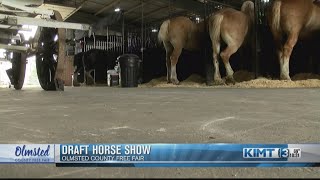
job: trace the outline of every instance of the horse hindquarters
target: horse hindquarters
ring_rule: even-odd
[[[284,58],[284,50],[282,42],[283,38],[282,30],[281,25],[281,10],[282,2],[278,0],[272,4],[271,11],[269,15],[268,21],[269,21],[270,28],[274,38],[276,49],[278,54],[278,58],[280,65],[280,79],[290,79],[289,74],[289,60],[288,58]]]
[[[241,46],[242,44],[242,42],[235,42],[226,40],[226,44],[228,45],[226,49],[222,52],[221,53],[220,55],[224,63],[227,75],[227,81],[229,81],[234,84],[235,84],[235,81],[233,76],[234,74],[234,72],[231,66],[230,61],[231,56],[236,53]]]
[[[222,81],[222,80],[219,68],[219,60],[218,56],[220,52],[221,44],[220,45],[221,37],[221,24],[223,20],[223,15],[217,14],[219,15],[214,15],[210,20],[209,29],[210,37],[212,42],[213,54],[213,62],[215,71],[214,75],[214,79],[215,83],[220,84],[224,83]]]
[[[188,39],[188,33],[191,32],[190,25],[187,24],[190,22],[186,22],[185,19],[177,18],[179,19],[165,21],[161,26],[158,37],[160,42],[164,42],[162,43],[164,44],[166,51],[167,76],[168,82],[177,85],[180,83],[177,77],[177,74],[176,67],[183,48],[187,45]],[[181,28],[181,23],[183,24],[187,23],[186,30],[185,28]]]
[[[173,51],[173,47],[171,43],[170,44],[169,35],[169,30],[170,20],[168,20],[163,22],[160,28],[158,36],[158,39],[161,44],[162,42],[166,51],[166,58],[167,76],[167,82],[170,83],[171,83],[171,55]]]
[[[300,32],[301,32],[302,28],[305,24],[305,17],[307,17],[307,12],[310,12],[310,4],[305,4],[305,2],[299,1],[275,1],[272,6],[270,17],[270,24],[271,28],[276,44],[280,66],[280,80],[291,80],[290,75],[290,69],[289,65],[292,52],[298,40]],[[282,44],[283,37],[284,37],[283,33],[286,33],[287,38],[284,44]]]
[[[234,72],[231,66],[229,61],[231,56],[239,50],[243,43],[248,31],[248,25],[247,21],[247,17],[242,14],[236,13],[235,15],[233,11],[224,11],[222,15],[217,15],[213,22],[213,25],[211,29],[216,28],[212,32],[212,43],[215,48],[213,49],[214,53],[213,55],[215,59],[215,67],[217,73],[219,71],[218,56],[219,52],[225,66],[227,73],[227,81],[230,81],[231,83],[235,83],[233,76]],[[227,47],[220,54],[220,41],[222,40],[226,43]],[[219,19],[223,19],[220,22]],[[218,33],[216,32],[221,31]]]

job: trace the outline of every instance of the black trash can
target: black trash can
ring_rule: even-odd
[[[120,55],[117,59],[118,64],[119,62],[120,72],[120,81],[121,87],[138,87],[139,83],[140,71],[141,65],[141,61],[139,57],[139,56],[132,54],[125,54],[121,56]]]

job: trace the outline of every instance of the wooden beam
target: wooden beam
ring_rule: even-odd
[[[63,21],[64,21],[80,10],[86,3],[86,2],[90,0],[84,0],[78,7],[63,19]]]
[[[97,12],[94,14],[96,16],[107,10],[108,10],[118,3],[120,2],[120,0],[116,0],[108,4],[101,9]]]
[[[77,12],[69,18],[66,20],[69,22],[78,22],[92,24],[101,20],[102,19],[98,17],[93,15],[93,14],[86,13],[81,11],[79,11]]]

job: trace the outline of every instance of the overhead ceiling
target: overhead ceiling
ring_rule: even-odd
[[[65,7],[61,7],[61,11],[63,11],[63,16],[66,21],[81,23],[93,24],[101,22],[106,23],[117,17],[115,9],[120,7],[124,14],[125,20],[125,24],[130,27],[141,27],[142,22],[146,25],[157,25],[167,18],[182,15],[192,17],[203,17],[206,11],[205,10],[207,6],[203,5],[205,0],[44,0],[45,4],[49,4],[59,9],[60,6],[67,6]],[[222,7],[231,7],[239,9],[244,0],[206,0],[211,9],[218,9]],[[118,24],[123,22],[119,20]]]

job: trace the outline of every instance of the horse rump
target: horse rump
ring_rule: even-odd
[[[159,43],[161,43],[165,41],[168,41],[169,30],[170,20],[167,20],[163,22],[160,28],[158,35],[158,39]]]
[[[212,42],[213,48],[216,52],[220,51],[220,47],[221,33],[221,24],[223,20],[223,15],[217,14],[212,16],[211,15],[210,20],[209,31]]]

